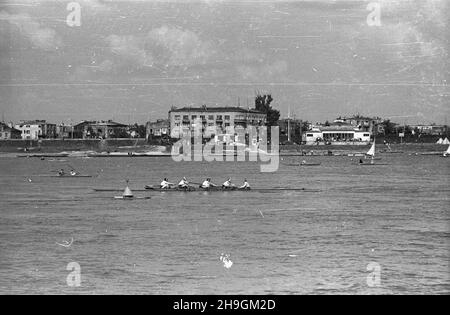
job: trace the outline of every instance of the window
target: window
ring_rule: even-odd
[[[307,134],[307,137],[313,137],[313,134]]]
[[[208,120],[214,120],[214,115],[209,115],[208,118]]]
[[[189,120],[189,116],[187,115],[183,115],[183,120]]]
[[[200,115],[200,119],[202,120],[205,120],[205,115]]]
[[[370,137],[370,134],[365,134],[362,136],[366,137]]]
[[[231,126],[230,125],[230,123],[225,123],[225,127]]]
[[[176,115],[174,116],[175,120],[179,120],[180,119],[180,115]]]
[[[224,118],[226,120],[230,120],[230,115],[225,115]]]
[[[197,115],[192,115],[191,118],[193,120],[195,120],[197,117]]]
[[[217,115],[216,120],[222,120],[222,115]]]

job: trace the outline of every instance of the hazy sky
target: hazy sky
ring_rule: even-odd
[[[275,106],[286,116],[290,107],[291,115],[313,121],[330,120],[340,115],[362,114],[386,117],[401,123],[431,122],[446,123],[450,113],[449,80],[449,32],[450,0],[391,0],[369,1],[358,0],[278,1],[221,0],[197,1],[77,1],[81,6],[81,26],[69,27],[66,22],[68,1],[3,0],[0,9],[0,109],[6,120],[33,119],[46,119],[53,122],[67,122],[85,119],[113,119],[120,122],[143,122],[167,116],[169,106],[208,105],[251,105],[256,91],[273,94]],[[369,26],[367,21],[369,2],[381,3],[381,26]]]

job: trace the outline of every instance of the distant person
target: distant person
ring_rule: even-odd
[[[359,162],[361,164],[363,164],[364,163],[362,159],[360,159]]]
[[[246,190],[250,189],[250,186],[247,180],[248,179],[244,179],[244,181],[243,185],[239,187],[239,189],[243,189]]]
[[[169,182],[167,178],[163,178],[165,179],[161,182],[160,187],[162,189],[170,189],[174,184]]]
[[[72,169],[70,172],[71,177],[72,176],[74,176],[78,175],[78,173]]]
[[[64,176],[65,174],[65,173],[64,169],[61,169],[58,173],[59,176]]]
[[[233,183],[232,185],[231,178],[229,178],[222,184],[222,188],[225,189],[230,189],[235,187],[235,186]]]
[[[207,189],[212,187],[216,187],[218,185],[216,185],[211,182],[211,178],[207,178],[201,185],[200,187],[204,189]]]
[[[183,177],[181,181],[178,183],[178,187],[181,188],[188,188],[189,183],[186,178],[187,177]]]

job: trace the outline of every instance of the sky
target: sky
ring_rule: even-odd
[[[80,4],[80,26],[67,23],[69,1],[55,0],[3,0],[0,4],[0,112],[4,120],[44,119],[56,123],[70,123],[89,119],[118,121],[123,123],[144,122],[167,117],[170,106],[253,106],[255,93],[269,93],[274,97],[273,106],[281,111],[281,115],[317,122],[355,114],[384,117],[400,123],[450,123],[449,52],[449,30],[450,0],[323,0],[273,1],[263,0],[143,1],[87,0],[71,1]],[[368,16],[376,13],[370,3],[379,3],[379,23],[368,23]]]

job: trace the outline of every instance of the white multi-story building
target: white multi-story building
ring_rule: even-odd
[[[306,132],[305,139],[307,144],[311,144],[319,142],[342,144],[349,143],[356,143],[354,142],[366,143],[370,142],[372,134],[370,131],[363,131],[356,127],[349,125],[334,125],[330,126],[317,126]]]
[[[172,138],[180,138],[184,135],[190,132],[196,127],[196,123],[200,123],[202,132],[207,136],[211,136],[219,134],[227,133],[227,130],[233,130],[237,128],[246,128],[252,126],[263,126],[266,122],[266,114],[253,109],[246,109],[239,107],[204,107],[195,107],[174,108],[169,111],[170,133]]]
[[[29,140],[36,140],[42,138],[55,138],[56,134],[56,124],[52,124],[48,123],[44,120],[36,120],[32,121],[21,121],[15,125],[15,129],[20,130],[22,135],[22,139]]]

